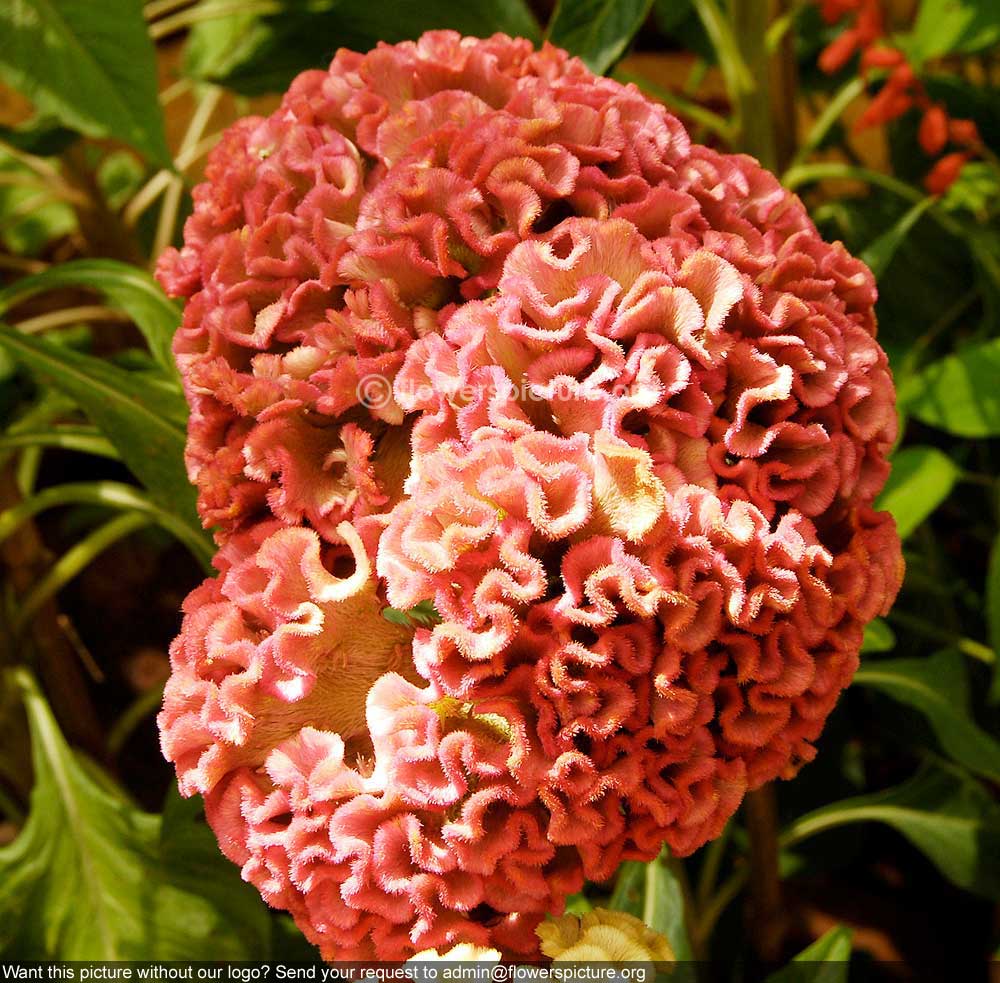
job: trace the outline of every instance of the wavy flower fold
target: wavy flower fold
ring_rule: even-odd
[[[825,720],[856,668],[864,624],[892,604],[903,570],[892,519],[873,510],[896,431],[893,382],[875,335],[873,276],[839,244],[822,242],[799,201],[752,160],[692,144],[675,118],[631,87],[598,77],[561,51],[498,35],[483,41],[435,31],[412,43],[337,54],[329,70],[301,74],[271,118],[241,120],[213,153],[180,249],[166,252],[157,271],[168,292],[188,300],[175,348],[191,409],[186,461],[204,523],[216,532],[218,574],[189,595],[158,726],[183,794],[201,793],[221,847],[272,905],[286,909],[327,958],[403,958],[460,944],[537,955],[536,927],[587,880],[607,880],[622,860],[691,852],[719,833],[748,790],[809,762]],[[435,618],[385,617],[431,603]]]

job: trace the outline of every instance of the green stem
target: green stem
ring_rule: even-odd
[[[731,24],[715,0],[693,0],[693,5],[703,25],[718,59],[733,108],[739,107],[741,93],[755,89],[754,77],[744,58]]]
[[[155,234],[151,254],[151,259],[154,266],[159,256],[172,242],[183,197],[184,183],[181,175],[172,175],[167,184]],[[199,99],[178,151],[177,158],[182,159],[192,152],[204,135],[205,130],[222,97],[223,89],[209,85]]]
[[[693,933],[692,942],[697,951],[704,951],[718,921],[727,908],[738,896],[748,880],[749,872],[745,867],[736,870],[722,885],[700,911],[696,927]]]
[[[947,643],[964,654],[991,666],[997,661],[997,656],[989,646],[970,638],[956,634],[933,623],[903,611],[893,610],[887,617],[892,622]]]
[[[163,686],[154,686],[138,695],[120,716],[108,733],[107,744],[109,754],[113,757],[118,755],[137,726],[160,705],[163,695]]]
[[[88,504],[139,512],[169,532],[182,542],[207,570],[211,569],[210,562],[214,552],[210,543],[180,519],[158,506],[132,486],[117,482],[102,481],[87,483],[68,483],[48,488],[0,513],[0,544],[26,521],[47,508],[73,504]]]
[[[54,447],[119,460],[119,456],[113,445],[94,428],[67,426],[57,427],[48,431],[27,431],[0,436],[0,451],[17,450],[28,447]]]
[[[699,124],[720,137],[728,144],[732,144],[736,136],[731,124],[720,115],[683,96],[679,95],[636,74],[616,69],[614,76],[617,80],[627,83],[631,82],[646,93],[682,115]]]
[[[864,92],[864,81],[859,77],[853,77],[832,97],[814,123],[802,144],[793,158],[791,164],[792,168],[802,164],[811,153],[821,144],[848,106]]]
[[[15,636],[20,635],[38,610],[52,597],[91,563],[99,554],[119,540],[150,523],[150,516],[135,512],[128,512],[109,521],[95,530],[61,556],[23,601],[14,618],[12,629]]]
[[[705,849],[705,855],[699,875],[696,895],[698,908],[704,908],[708,903],[717,882],[718,876],[733,827],[733,823],[727,823],[719,837],[709,843]]]
[[[21,806],[5,788],[2,782],[0,784],[0,811],[7,820],[19,827],[23,825],[25,818],[25,813]]]

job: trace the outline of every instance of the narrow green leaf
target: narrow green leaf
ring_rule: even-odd
[[[0,344],[33,372],[46,379],[76,402],[114,445],[127,465],[146,487],[154,500],[198,528],[194,507],[194,490],[188,482],[183,463],[185,405],[182,397],[171,388],[153,386],[146,375],[141,379],[102,360],[21,333],[0,324]]]
[[[906,378],[899,389],[899,402],[908,413],[922,422],[958,436],[974,438],[1000,435],[1000,387],[996,384],[1000,376],[1000,337],[986,342],[967,346],[927,366],[920,372]]]
[[[843,926],[838,925],[831,929],[801,952],[785,967],[767,977],[766,983],[848,983],[848,964],[851,956],[852,944],[851,932]]]
[[[951,697],[965,687],[965,665],[960,654],[949,649],[929,657],[868,662],[855,675],[854,684],[872,687],[916,709],[926,716],[944,750],[967,769],[995,781],[1000,781],[1000,744],[974,723],[963,706]]]
[[[724,77],[728,94],[733,105],[738,103],[740,94],[752,91],[755,87],[755,81],[742,53],[729,18],[715,0],[693,0],[693,5],[701,21],[710,40]]]
[[[895,519],[900,537],[905,539],[949,496],[961,471],[948,456],[935,448],[927,446],[910,446],[893,455],[891,474],[876,503],[877,509],[890,511]]]
[[[93,427],[76,427],[69,425],[59,425],[50,430],[43,431],[27,430],[0,436],[0,452],[30,448],[54,447],[118,460],[119,456],[113,445]]]
[[[864,627],[864,635],[861,649],[861,653],[877,653],[890,651],[896,646],[896,638],[892,629],[886,621],[881,618],[877,618]]]
[[[792,161],[792,166],[802,164],[814,150],[819,148],[849,105],[865,91],[865,80],[858,75],[847,81],[831,98],[813,124],[801,144]]]
[[[119,510],[140,512],[182,542],[207,570],[211,571],[211,561],[216,551],[210,535],[200,528],[194,528],[175,513],[158,505],[143,491],[131,485],[110,481],[62,483],[43,489],[0,513],[0,544],[24,522],[48,508],[77,504],[89,505]]]
[[[58,560],[46,571],[45,575],[18,604],[14,614],[11,630],[15,637],[19,636],[40,608],[86,568],[101,553],[119,540],[150,523],[148,516],[135,512],[124,512],[93,531],[60,556]]]
[[[172,166],[164,132],[163,118],[158,99],[154,48],[148,36],[140,0],[121,0],[113,4],[84,0],[9,0],[0,6],[0,76],[31,99],[40,113],[55,118],[68,127],[92,137],[113,137],[124,141],[164,166]]]
[[[682,861],[661,857],[645,864],[645,895],[642,919],[649,928],[667,938],[677,960],[681,962],[692,961],[694,956],[687,928],[684,888],[671,863],[678,864]]]
[[[554,44],[580,57],[596,73],[603,74],[622,56],[647,17],[652,6],[652,0],[559,0],[548,29],[548,39]]]
[[[106,779],[96,780],[94,767],[84,766],[66,744],[45,701],[29,674],[21,669],[14,676],[23,693],[31,732],[35,778],[29,819],[14,842],[0,850],[0,955],[7,959],[40,958],[83,960],[162,959],[263,959],[269,955],[270,920],[261,901],[250,898],[235,869],[220,858],[213,841],[214,859],[207,852],[208,829],[190,835],[187,827],[138,810]]]
[[[1000,808],[979,784],[956,769],[939,767],[927,768],[905,784],[880,793],[855,797],[823,807],[793,821],[782,835],[782,845],[788,847],[826,830],[858,822],[883,822],[893,827],[926,855],[948,879],[960,887],[991,898],[1000,898]]]
[[[174,334],[180,322],[180,308],[168,299],[153,278],[143,270],[114,260],[98,259],[84,259],[59,264],[41,273],[22,278],[0,291],[0,317],[17,304],[41,292],[68,287],[82,287],[98,292],[110,305],[123,311],[131,317],[145,338],[153,357],[172,379],[177,375],[171,347]]]
[[[910,208],[888,229],[880,235],[860,253],[860,257],[869,267],[877,280],[885,273],[897,251],[916,223],[935,202],[934,197],[927,197]]]

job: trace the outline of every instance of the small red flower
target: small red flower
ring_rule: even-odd
[[[952,143],[968,148],[977,147],[982,141],[976,123],[969,119],[950,119],[948,129],[948,135]]]
[[[948,154],[938,160],[924,180],[924,184],[929,193],[936,195],[944,194],[959,176],[963,167],[969,161],[970,153],[961,151]]]
[[[937,156],[944,148],[949,138],[949,119],[946,111],[941,104],[935,103],[924,113],[918,132],[918,139],[923,150],[930,156]]]
[[[903,115],[915,104],[915,77],[911,67],[904,63],[893,70],[880,92],[874,97],[865,111],[857,121],[855,125],[858,130],[873,126],[883,125]]]

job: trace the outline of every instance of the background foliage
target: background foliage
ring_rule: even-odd
[[[1000,421],[1000,9],[993,0],[824,0],[563,0],[555,6],[521,0],[148,0],[8,0],[0,10],[0,341],[0,644],[0,956],[28,958],[307,958],[311,953],[286,917],[270,912],[219,853],[197,803],[178,799],[156,747],[153,723],[180,600],[207,568],[213,546],[197,520],[182,461],[186,409],[169,349],[180,314],[147,273],[155,258],[179,233],[204,156],[226,124],[248,111],[268,111],[297,71],[327,63],[338,46],[365,48],[443,26],[482,36],[498,30],[559,44],[671,106],[701,141],[754,154],[803,196],[819,228],[865,258],[878,276],[880,328],[900,393],[901,438],[881,505],[896,514],[909,569],[898,607],[866,632],[864,665],[827,726],[817,759],[796,781],[752,796],[722,837],[689,859],[624,864],[614,884],[589,885],[571,906],[581,912],[595,903],[633,912],[667,937],[704,979],[755,979],[802,950],[773,980],[801,979],[801,964],[827,960],[830,981],[872,971],[940,979],[968,961],[982,978],[995,947],[1000,883],[1000,744],[995,738],[1000,698],[1000,487],[997,468]],[[976,141],[937,148],[954,161],[947,182],[936,181],[924,115],[928,103],[975,125]],[[884,20],[870,61],[853,49],[824,73],[858,9],[875,4]],[[882,113],[896,83],[885,50],[902,52],[926,103]]]

